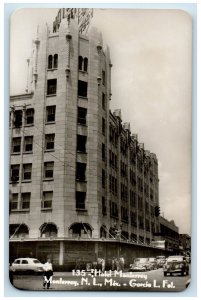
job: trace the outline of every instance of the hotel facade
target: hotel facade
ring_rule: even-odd
[[[101,33],[93,27],[87,35],[81,34],[76,20],[72,19],[70,23],[65,18],[61,18],[59,24],[51,31],[47,26],[38,30],[37,36],[33,43],[31,58],[27,60],[28,64],[27,88],[24,94],[11,96],[10,101],[10,261],[17,257],[32,256],[44,261],[49,254],[55,266],[73,265],[78,257],[88,260],[103,256],[108,259],[115,255],[136,256],[144,251],[144,255],[160,255],[162,250],[151,247],[150,243],[154,238],[154,234],[159,231],[159,187],[158,164],[156,155],[145,149],[143,143],[139,143],[137,134],[131,134],[130,123],[123,123],[120,109],[110,112],[111,90],[111,71],[112,65],[108,46],[104,49]]]

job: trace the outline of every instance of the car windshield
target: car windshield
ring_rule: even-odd
[[[145,263],[149,260],[146,258],[137,258],[133,261],[135,262],[140,263]]]
[[[35,260],[34,258],[33,263],[37,264],[41,262],[40,261],[36,259]]]
[[[173,257],[168,257],[167,260],[167,262],[180,262],[184,261],[184,258],[181,256],[176,257],[178,256],[171,256]]]

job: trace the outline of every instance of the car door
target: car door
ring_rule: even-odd
[[[21,262],[21,269],[22,271],[26,271],[29,270],[29,263],[27,259],[22,259]]]
[[[14,264],[12,264],[15,270],[16,271],[20,271],[21,269],[21,260],[20,259],[16,259],[13,263]]]

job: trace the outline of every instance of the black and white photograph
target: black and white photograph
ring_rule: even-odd
[[[20,8],[10,16],[10,47],[9,160],[9,273],[10,283],[19,290],[34,291],[105,291],[156,292],[180,292],[187,289],[191,281],[192,195],[192,46],[193,31],[191,15],[181,9],[131,9],[66,7],[62,8]]]

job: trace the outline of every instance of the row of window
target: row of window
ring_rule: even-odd
[[[17,128],[22,126],[23,111],[21,110],[16,110],[13,112],[13,116],[12,125]],[[34,109],[32,108],[25,110],[24,122],[25,126],[28,125],[33,125],[34,123]],[[11,112],[10,114],[10,127],[11,125]]]
[[[22,181],[30,181],[32,178],[32,163],[27,163],[22,165]],[[53,179],[54,171],[54,162],[52,161],[50,162],[45,162],[44,165],[44,169],[43,178],[46,179]],[[20,173],[20,165],[18,164],[14,164],[16,165],[11,165],[11,167],[10,180],[13,182],[17,182],[19,181]]]
[[[47,96],[55,96],[57,93],[57,79],[55,78],[53,79],[48,79],[47,82]],[[84,81],[80,80],[78,80],[78,96],[82,97],[87,98],[88,83]]]
[[[49,70],[53,69],[57,69],[58,67],[58,54],[53,54],[55,55],[49,55],[48,58],[48,68]],[[87,72],[88,68],[88,58],[86,57],[79,56],[78,61],[78,69],[81,71]]]
[[[56,107],[55,105],[53,106],[47,106],[46,109],[46,123],[55,122]],[[16,110],[15,112],[14,110],[13,121],[13,126],[16,127],[21,127],[22,125],[23,115],[23,111],[21,110]],[[24,122],[25,126],[28,125],[33,125],[34,123],[34,109],[32,108],[28,109],[26,109],[25,114],[25,118]]]
[[[11,211],[23,209],[30,209],[31,193],[21,193],[21,197],[20,198],[18,193],[13,193],[12,196],[10,205],[11,207]],[[41,208],[44,209],[51,209],[52,207],[53,195],[53,191],[44,191],[43,194],[43,196],[41,204]],[[85,209],[86,196],[86,192],[76,192],[76,209]]]
[[[11,208],[10,206],[11,211],[20,210],[28,210],[30,209],[31,193],[29,192],[25,192],[27,193],[20,193],[22,194],[14,193],[13,192],[12,196],[10,204]],[[53,191],[46,191],[44,192],[43,193],[43,198],[41,204],[41,208],[51,208],[52,206]],[[21,196],[21,197],[19,196],[20,194]]]

